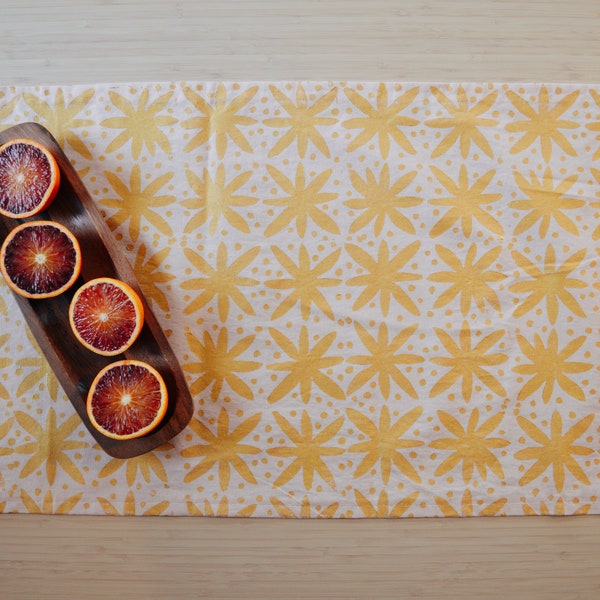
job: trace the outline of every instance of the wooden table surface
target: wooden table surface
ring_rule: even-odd
[[[206,79],[245,80],[294,79],[434,81],[532,81],[600,83],[600,2],[596,0],[271,0],[172,0],[0,0],[0,84],[53,84]],[[320,521],[233,519],[0,515],[0,598],[191,598],[455,598],[600,599],[600,516],[558,518],[536,517],[455,519]]]

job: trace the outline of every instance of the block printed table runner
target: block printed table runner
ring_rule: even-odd
[[[121,461],[105,454],[85,429],[29,333],[8,286],[0,282],[0,512],[288,517],[381,517],[599,513],[600,269],[600,86],[546,84],[450,84],[330,82],[175,82],[169,83],[0,88],[0,127],[37,120],[53,133],[79,173],[132,266],[179,359],[194,399],[194,415],[188,427],[170,442],[143,456]]]

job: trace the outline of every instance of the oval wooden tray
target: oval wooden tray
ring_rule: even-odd
[[[39,142],[53,154],[61,170],[61,182],[59,192],[48,210],[28,220],[48,219],[61,223],[71,230],[80,242],[82,254],[82,268],[80,278],[70,290],[55,298],[40,300],[28,300],[15,294],[19,306],[32,332],[61,385],[84,423],[103,450],[113,457],[126,458],[141,455],[166,442],[185,428],[193,413],[193,402],[182,371],[162,329],[145,299],[133,271],[113,237],[85,186],[67,157],[48,130],[36,123],[23,123],[0,132],[0,145],[12,139],[25,138]],[[169,401],[167,414],[158,428],[144,437],[124,441],[114,440],[99,433],[90,423],[86,413],[86,397],[91,382],[100,369],[110,363],[124,358],[143,360],[155,367],[164,378],[168,389]],[[104,357],[87,350],[79,343],[71,331],[68,319],[68,309],[70,301],[77,288],[83,283],[100,276],[112,277],[125,281],[136,290],[143,302],[145,311],[145,324],[139,337],[130,349],[120,356]],[[22,221],[0,216],[0,245],[12,229]]]

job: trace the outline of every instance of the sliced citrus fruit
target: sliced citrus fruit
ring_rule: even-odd
[[[0,251],[0,269],[9,286],[18,294],[28,298],[44,299],[56,296],[67,290],[76,281],[81,269],[81,253],[79,243],[73,234],[61,224],[51,221],[35,221],[23,223],[12,230],[6,238]]]
[[[55,197],[60,185],[60,170],[54,156],[44,147],[35,141],[24,139],[16,139],[8,142],[0,147],[0,215],[16,218],[23,218],[35,215],[48,207]]]
[[[112,356],[123,352],[129,348],[137,338],[144,324],[144,307],[138,295],[128,284],[116,279],[103,277],[88,281],[76,291],[69,308],[69,318],[71,327],[76,337],[85,347],[101,355]]]
[[[87,399],[87,414],[93,426],[99,431],[110,438],[122,440],[140,437],[152,431],[159,425],[167,410],[168,398],[166,386],[162,377],[154,368],[145,362],[134,360],[123,360],[111,364],[100,371],[92,383]]]

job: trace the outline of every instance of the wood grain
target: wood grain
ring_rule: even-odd
[[[146,300],[133,271],[114,239],[89,193],[68,158],[48,130],[36,123],[23,123],[0,132],[0,145],[13,139],[22,138],[34,140],[41,144],[53,154],[61,171],[61,184],[56,197],[48,209],[27,221],[42,219],[60,223],[69,229],[79,241],[82,255],[81,275],[71,289],[54,298],[31,300],[15,295],[21,310],[32,332],[61,385],[82,420],[101,448],[113,457],[128,458],[145,453],[168,441],[186,427],[193,413],[193,402],[180,366],[161,327]],[[162,376],[167,387],[169,401],[166,415],[157,429],[142,437],[129,440],[116,440],[104,436],[91,425],[86,409],[87,394],[93,380],[100,370],[111,363],[124,358],[144,361],[153,366]],[[113,357],[101,356],[83,347],[71,332],[68,317],[69,304],[77,288],[84,283],[99,277],[109,277],[124,281],[138,293],[144,307],[145,323],[136,342],[124,353]],[[0,243],[21,220],[0,216]]]
[[[443,81],[540,81],[600,83],[600,3],[596,0],[451,0],[223,0],[215,3],[204,0],[93,0],[83,3],[72,0],[2,0],[0,12],[0,84],[44,84],[207,79],[317,79]],[[0,519],[0,596],[4,600],[28,598],[103,598],[127,593],[127,598],[335,598],[518,599],[532,600],[565,599],[594,600],[600,597],[600,517],[530,517],[408,520],[303,521],[191,518],[61,517],[2,515]]]

